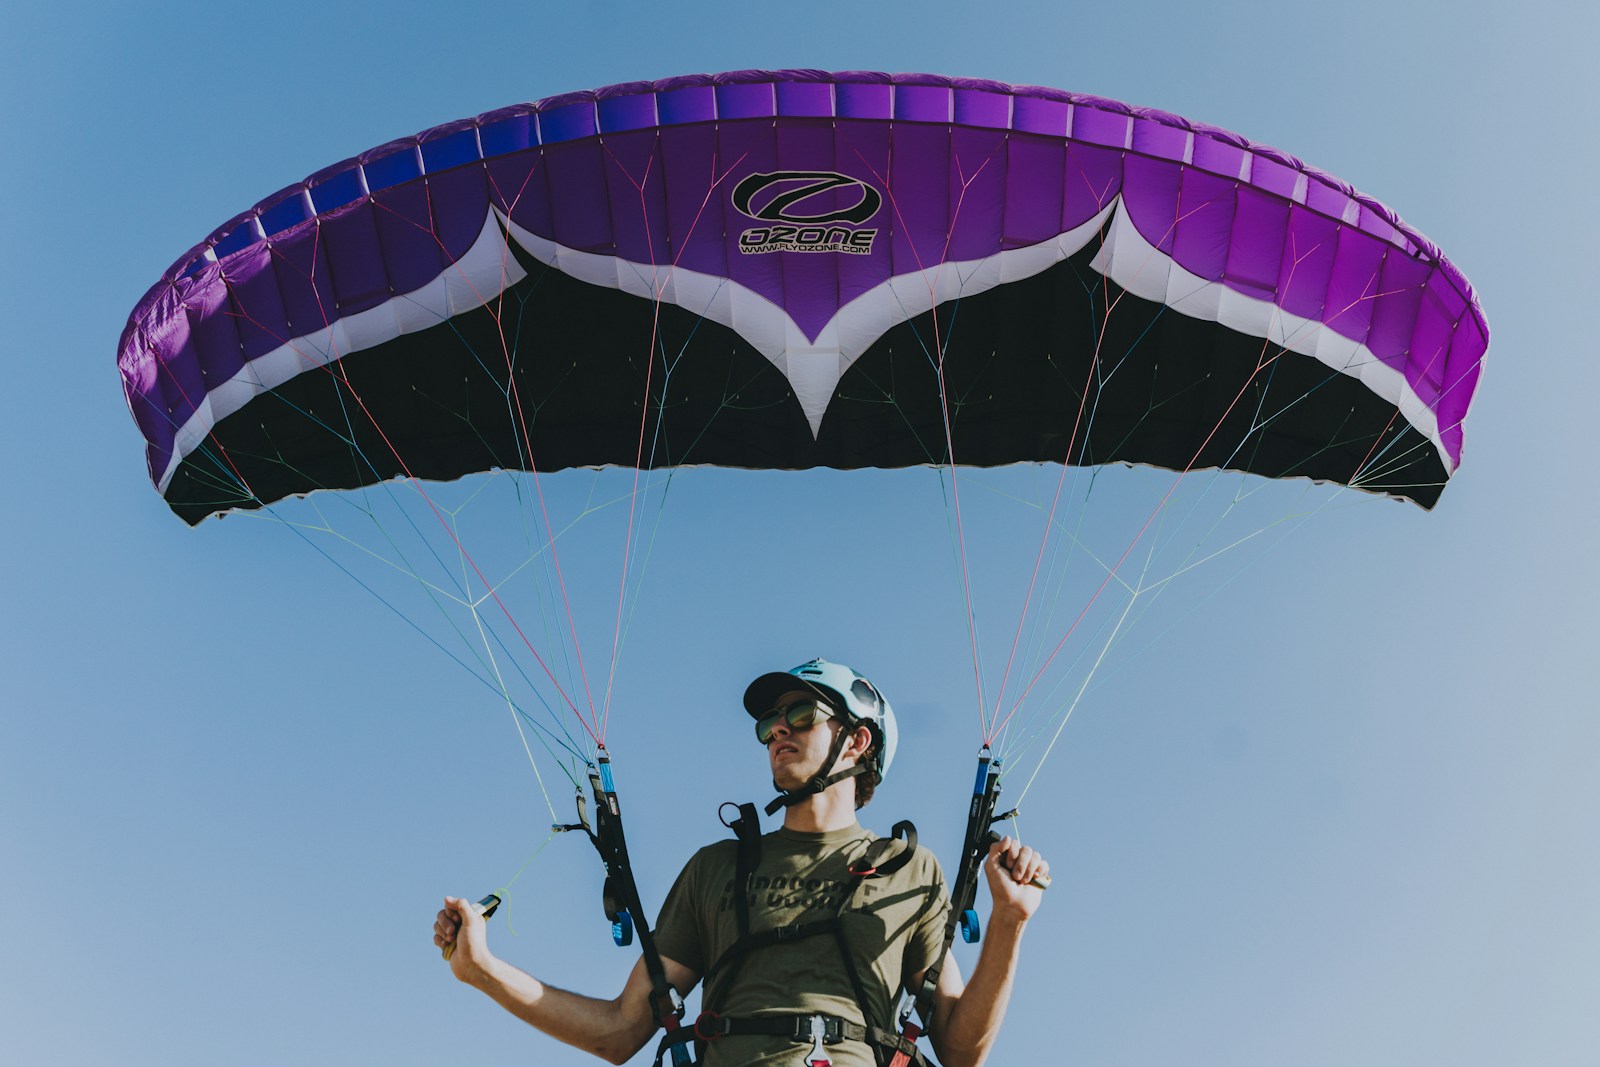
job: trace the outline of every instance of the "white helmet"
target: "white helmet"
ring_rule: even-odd
[[[813,690],[849,715],[853,721],[868,726],[878,741],[874,768],[880,781],[885,777],[897,748],[898,732],[893,709],[867,678],[846,665],[815,659],[783,672],[773,672],[760,676],[749,685],[744,696],[744,706],[753,718],[759,719],[770,711],[784,693],[799,690]]]

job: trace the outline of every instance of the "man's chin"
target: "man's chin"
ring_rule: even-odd
[[[789,767],[781,767],[774,770],[773,775],[773,780],[777,788],[785,792],[790,792],[803,786],[810,781],[810,776],[798,774]]]

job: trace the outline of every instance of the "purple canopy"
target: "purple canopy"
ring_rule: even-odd
[[[366,484],[399,474],[442,479],[491,468],[703,462],[750,467],[1128,461],[1175,468],[1220,467],[1335,481],[1432,505],[1461,460],[1462,428],[1488,344],[1487,325],[1469,284],[1439,250],[1382,205],[1284,153],[1170,114],[1057,90],[911,74],[744,71],[621,85],[503,109],[393,142],[321,171],[233,219],[180,259],[137,305],[122,338],[118,364],[156,486],[187,521],[320,488]]]

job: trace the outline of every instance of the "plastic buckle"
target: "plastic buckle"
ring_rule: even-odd
[[[725,1031],[719,1030],[708,1033],[702,1027],[702,1022],[709,1019],[714,1024],[720,1021],[720,1015],[713,1011],[702,1011],[695,1019],[692,1028],[695,1035],[698,1039],[708,1042],[726,1035]]]
[[[803,1062],[808,1067],[832,1067],[832,1061],[824,1046],[827,1030],[825,1016],[818,1014],[809,1017],[809,1031],[807,1035],[813,1042],[812,1047]]]

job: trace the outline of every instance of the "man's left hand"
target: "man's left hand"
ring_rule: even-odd
[[[1029,884],[1039,875],[1049,875],[1049,865],[1038,852],[1007,836],[991,845],[985,866],[986,876],[992,900],[994,918],[1009,917],[1023,922],[1036,911],[1042,899],[1042,890]]]

